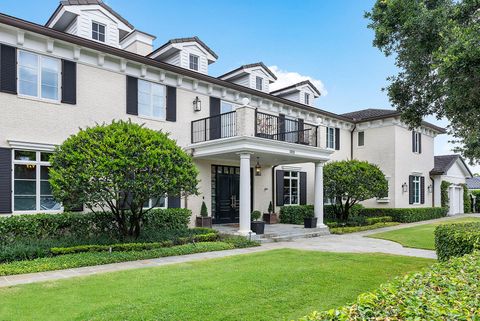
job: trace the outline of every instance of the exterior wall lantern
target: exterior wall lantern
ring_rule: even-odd
[[[197,96],[193,102],[194,111],[197,112],[201,111],[201,101],[198,96]]]
[[[427,187],[428,193],[432,193],[433,191],[433,187],[434,186],[430,185]]]
[[[255,166],[255,176],[261,176],[261,166],[259,162],[259,157],[257,157],[257,162]]]
[[[402,185],[402,192],[404,192],[404,193],[408,191],[408,186],[406,182],[405,181]]]

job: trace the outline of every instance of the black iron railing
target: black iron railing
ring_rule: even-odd
[[[306,123],[301,119],[295,120],[279,116],[268,114],[256,111],[255,136],[270,139],[313,146],[317,146],[317,126]]]
[[[236,111],[225,113],[201,119],[192,121],[191,126],[191,143],[197,143],[217,139],[231,137],[236,136]]]

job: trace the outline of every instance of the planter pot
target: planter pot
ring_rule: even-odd
[[[252,232],[253,232],[257,234],[264,234],[265,222],[261,221],[252,221],[251,224],[251,228]]]
[[[196,219],[196,227],[203,227],[212,228],[212,217],[205,217],[197,216]]]
[[[304,218],[304,228],[316,228],[317,226],[317,218],[315,217],[311,218]]]
[[[275,213],[264,213],[263,216],[263,221],[267,224],[274,224],[278,223],[278,215]]]

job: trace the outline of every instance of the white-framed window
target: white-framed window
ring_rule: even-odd
[[[103,24],[93,21],[92,22],[92,39],[95,40],[102,42],[105,42],[106,28],[107,27]]]
[[[164,85],[159,84],[139,79],[138,82],[138,115],[140,116],[149,117],[162,120],[165,120],[166,114],[166,89]]]
[[[284,205],[298,205],[300,197],[299,196],[299,172],[295,171],[284,171],[284,176],[283,197]]]
[[[304,93],[304,104],[309,105],[310,105],[310,94],[308,93]]]
[[[14,150],[13,153],[13,206],[14,212],[48,212],[61,211],[63,206],[53,198],[51,188],[49,181],[49,170],[50,166],[49,159],[52,153],[34,151]]]
[[[263,79],[262,77],[256,76],[256,89],[261,91],[262,89],[263,91]]]
[[[365,136],[363,131],[359,132],[358,133],[358,146],[364,146],[364,136]]]
[[[199,69],[199,56],[191,54],[189,56],[189,68],[193,70],[198,71]]]
[[[143,206],[143,208],[147,208],[145,209],[152,208],[167,208],[167,203],[168,201],[166,197],[153,197],[155,198],[150,198],[149,201],[145,202]]]
[[[335,128],[331,127],[327,127],[326,131],[327,133],[326,142],[327,148],[334,149],[335,147]]]
[[[220,106],[220,112],[221,114],[231,112],[235,110],[236,108],[236,106],[232,103],[225,101],[222,100]]]
[[[59,101],[60,93],[60,85],[61,70],[60,59],[58,59],[22,50],[18,50],[18,89],[19,95],[34,97],[54,101]]]
[[[420,153],[421,151],[421,133],[416,131],[413,131],[413,141],[412,139],[413,147],[413,152],[416,153]]]
[[[421,177],[419,176],[413,176],[412,184],[413,190],[413,204],[420,204],[421,202]]]

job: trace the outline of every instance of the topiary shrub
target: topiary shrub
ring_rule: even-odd
[[[437,226],[435,230],[435,245],[437,256],[440,261],[445,261],[452,257],[465,255],[473,252],[474,249],[480,245],[480,222],[473,222],[469,223],[445,224]]]
[[[200,212],[200,216],[203,217],[208,217],[208,210],[206,205],[204,201],[202,201],[201,209]]]
[[[261,212],[257,210],[254,210],[251,214],[251,219],[252,221],[256,221],[260,219],[261,215]]]
[[[289,224],[293,224],[304,225],[304,218],[309,218],[314,217],[314,209],[313,205],[294,205],[292,206],[285,206],[281,207],[279,219],[280,219],[280,223]]]

